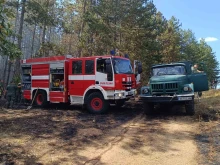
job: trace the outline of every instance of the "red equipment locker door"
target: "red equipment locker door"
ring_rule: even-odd
[[[69,95],[74,96],[83,96],[84,92],[83,87],[83,74],[84,70],[83,65],[84,61],[81,59],[71,59],[69,65],[69,77],[68,81]]]

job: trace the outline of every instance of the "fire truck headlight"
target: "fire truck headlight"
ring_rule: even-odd
[[[120,97],[124,96],[124,93],[117,93],[116,92],[115,97]]]

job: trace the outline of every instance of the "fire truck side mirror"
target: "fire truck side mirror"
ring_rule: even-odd
[[[142,65],[140,61],[138,64],[138,74],[141,74],[142,72]]]
[[[111,73],[107,73],[107,79],[108,81],[112,81],[113,79],[113,74]]]
[[[106,65],[107,79],[108,81],[112,81],[113,79],[113,75],[112,68],[110,64],[108,64]]]

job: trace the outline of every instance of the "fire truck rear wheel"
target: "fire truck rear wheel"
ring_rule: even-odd
[[[109,103],[105,100],[104,99],[103,95],[101,93],[97,92],[93,93],[91,93],[88,97],[86,102],[86,106],[89,112],[96,114],[99,114],[104,113],[108,110],[109,106]]]
[[[39,107],[43,107],[47,105],[47,97],[46,92],[45,92],[41,90],[39,90],[36,95],[35,102],[34,100],[35,105]]]

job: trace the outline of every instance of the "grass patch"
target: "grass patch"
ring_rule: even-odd
[[[201,120],[208,121],[213,120],[217,120],[219,119],[220,109],[220,90],[208,90],[210,91],[203,92],[203,94],[200,100],[196,99],[196,107],[195,105],[196,110],[196,114],[195,116]]]

